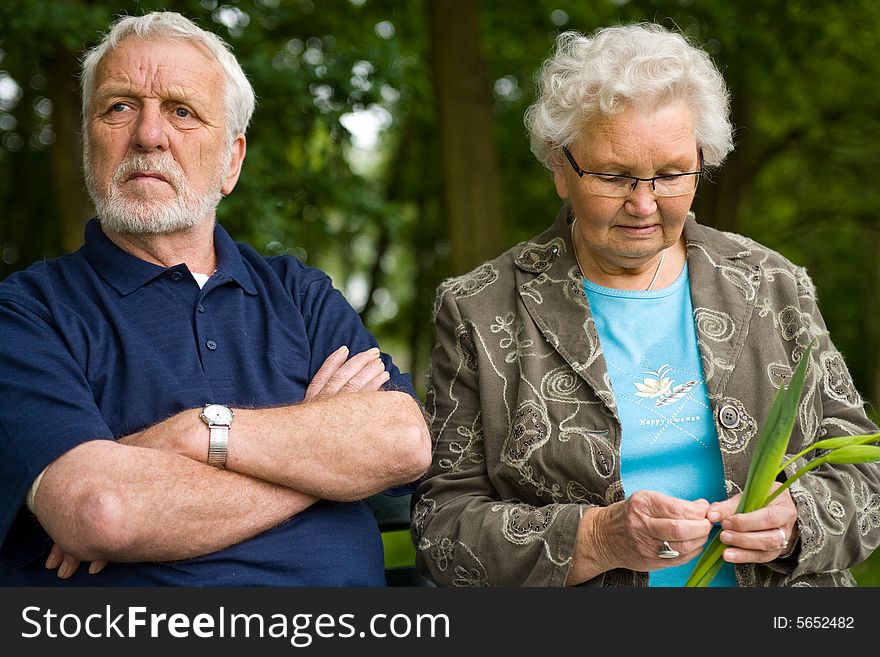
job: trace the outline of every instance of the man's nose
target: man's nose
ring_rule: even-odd
[[[132,139],[132,148],[140,152],[150,152],[154,150],[165,151],[168,147],[168,126],[159,107],[148,103],[143,106],[139,112]]]

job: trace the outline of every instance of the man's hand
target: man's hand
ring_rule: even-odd
[[[304,403],[268,409],[236,409],[235,440],[230,439],[226,469],[308,493],[322,499],[345,501],[361,499],[390,487],[415,480],[428,468],[431,456],[430,435],[420,405],[406,392],[380,390],[390,377],[376,347],[348,358],[349,350],[344,345],[328,356],[306,389]]]
[[[359,353],[347,360],[349,350],[347,346],[342,346],[330,355],[322,365],[307,388],[304,400],[307,402],[320,397],[332,396],[340,392],[377,391],[389,380],[390,376],[380,358],[380,349],[375,348]]]
[[[74,574],[81,564],[80,560],[64,552],[57,544],[53,543],[52,548],[44,566],[49,570],[58,569],[57,576],[62,579],[68,579]],[[105,568],[108,562],[105,560],[92,561],[89,567],[89,574],[96,574]]]

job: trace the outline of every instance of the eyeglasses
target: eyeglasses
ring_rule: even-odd
[[[594,172],[586,171],[580,167],[567,147],[562,147],[563,151],[575,172],[582,178],[587,175],[586,184],[587,191],[595,195],[616,198],[629,196],[634,191],[640,182],[649,182],[654,193],[660,197],[672,197],[685,195],[693,192],[696,188],[698,176],[704,173],[702,150],[698,150],[699,166],[700,170],[692,172],[669,174],[647,178],[642,178],[626,175]]]

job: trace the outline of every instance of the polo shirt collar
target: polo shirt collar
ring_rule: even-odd
[[[85,230],[84,253],[86,258],[100,276],[122,295],[127,295],[142,287],[170,269],[144,261],[121,249],[109,239],[103,231],[98,220],[94,218],[87,223]],[[222,226],[215,222],[214,231],[214,242],[217,259],[217,272],[221,277],[235,281],[249,294],[256,294],[256,289],[249,271],[246,267],[236,244]]]
[[[215,222],[214,231],[214,243],[217,260],[217,274],[232,280],[242,287],[245,292],[251,295],[256,295],[257,291],[250,272],[246,266],[238,246],[227,232],[219,223]]]

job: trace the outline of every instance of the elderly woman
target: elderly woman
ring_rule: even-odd
[[[682,586],[707,540],[720,530],[725,563],[712,584],[726,586],[855,585],[848,568],[868,557],[880,541],[880,472],[876,465],[825,465],[800,479],[769,506],[750,513],[735,514],[760,427],[778,390],[815,339],[789,453],[823,437],[875,432],[840,354],[831,343],[805,270],[749,239],[699,225],[690,210],[702,173],[720,164],[732,148],[727,87],[707,54],[659,25],[639,25],[605,28],[590,37],[571,32],[559,36],[556,52],[541,70],[538,98],[526,115],[533,153],[551,171],[563,206],[551,228],[467,274],[441,283],[435,305],[437,342],[433,355],[429,402],[436,443],[433,464],[417,492],[412,521],[419,569],[441,585],[525,585]]]

